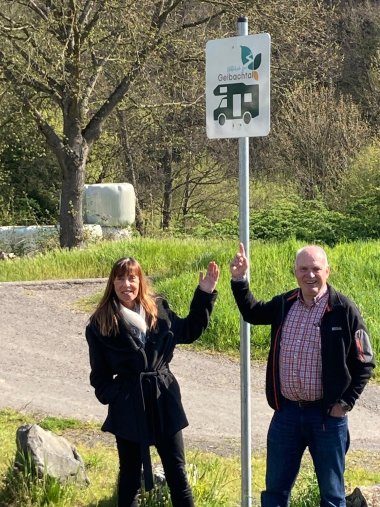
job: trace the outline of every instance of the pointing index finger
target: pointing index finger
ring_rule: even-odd
[[[241,255],[245,257],[246,256],[245,252],[245,248],[243,243],[241,241],[239,250]]]

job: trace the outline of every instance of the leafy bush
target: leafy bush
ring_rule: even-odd
[[[273,188],[274,198],[264,199],[260,203],[256,198],[250,212],[250,236],[252,240],[275,241],[285,241],[291,238],[304,243],[322,243],[331,246],[342,242],[380,238],[380,223],[379,219],[380,197],[380,171],[373,171],[372,178],[368,178],[369,191],[364,188],[359,192],[353,193],[354,181],[349,177],[351,195],[344,200],[340,198],[329,205],[320,197],[311,200],[302,198],[290,189],[288,195],[284,196],[284,189]],[[205,216],[199,214],[192,217],[193,222],[192,235],[199,238],[239,238],[239,216],[235,215],[215,223]]]
[[[335,198],[335,207],[349,216],[355,237],[373,239],[380,237],[380,223],[379,219],[380,203],[380,172],[379,168],[380,152],[380,142],[377,141],[366,147],[358,156],[343,179]]]
[[[328,209],[322,200],[300,200],[291,201],[285,200],[278,202],[276,208],[266,209],[252,212],[251,216],[250,225],[251,237],[256,239],[281,241],[293,237],[297,240],[307,243],[313,243],[317,242],[326,244],[331,246],[339,242],[356,239],[357,227],[354,219],[339,212]]]

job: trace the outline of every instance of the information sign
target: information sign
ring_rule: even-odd
[[[207,41],[206,47],[206,119],[207,137],[212,138],[222,138],[255,137],[268,135],[270,128],[270,35],[265,33],[253,35],[241,36]]]

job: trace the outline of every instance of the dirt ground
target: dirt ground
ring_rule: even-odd
[[[105,417],[106,407],[98,403],[89,384],[89,369],[87,344],[83,333],[88,315],[73,308],[74,302],[104,288],[105,282],[99,279],[43,282],[0,283],[0,300],[1,304],[0,323],[0,408],[8,407],[25,412],[100,421]],[[238,362],[217,356],[177,348],[172,364],[172,369],[180,384],[185,408],[190,424],[184,433],[187,446],[216,452],[224,455],[240,453],[240,368]],[[351,448],[357,450],[380,450],[380,386],[371,382],[366,389],[353,411],[349,414],[351,439]],[[266,402],[264,391],[264,365],[253,363],[251,369],[251,438],[253,451],[264,449],[266,434],[272,412]]]

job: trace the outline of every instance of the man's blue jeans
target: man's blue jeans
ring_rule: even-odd
[[[334,417],[322,414],[321,408],[317,406],[307,407],[300,407],[294,402],[285,401],[280,411],[274,413],[268,432],[267,451],[266,489],[261,496],[262,507],[285,507],[289,505],[290,493],[298,474],[303,454],[307,446],[312,457],[320,492],[320,507],[346,507],[344,481],[345,455],[349,445],[349,436],[347,422],[347,417]]]

